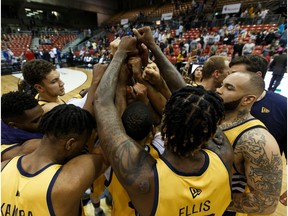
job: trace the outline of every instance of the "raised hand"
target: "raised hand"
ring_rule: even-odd
[[[139,82],[142,80],[142,61],[140,57],[130,57],[128,61],[128,68],[130,68],[132,70],[134,78]]]
[[[151,84],[154,85],[158,85],[161,81],[161,77],[159,69],[157,66],[154,62],[150,61],[146,67],[145,68],[142,75],[143,79],[147,81]]]
[[[141,44],[139,48],[139,55],[142,61],[142,66],[146,67],[148,63],[149,59],[149,51],[146,45],[142,43]]]
[[[92,82],[97,83],[97,87],[100,81],[103,76],[103,75],[106,70],[108,66],[108,64],[95,64],[93,67],[93,75]]]
[[[155,45],[155,43],[152,33],[151,28],[147,26],[144,27],[137,30],[138,29],[133,29],[133,32],[138,41],[138,42],[143,43],[150,49],[150,48],[154,43]]]
[[[149,102],[149,100],[147,96],[147,87],[144,85],[140,83],[137,83],[132,87],[133,89],[132,95],[135,100],[141,101],[145,103],[147,105]]]
[[[118,37],[110,43],[110,47],[112,55],[114,55],[118,48],[119,44],[121,40],[120,37]]]
[[[129,36],[126,36],[122,37],[120,42],[118,46],[118,48],[116,52],[124,52],[129,56],[134,56],[138,54],[139,52],[138,48],[137,47],[137,39],[134,37]]]

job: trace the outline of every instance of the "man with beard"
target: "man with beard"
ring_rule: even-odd
[[[276,140],[268,131],[263,123],[252,116],[250,110],[254,103],[260,96],[264,90],[265,84],[263,79],[255,73],[249,72],[235,72],[225,78],[221,87],[217,89],[217,93],[221,96],[224,101],[225,117],[220,127],[224,132],[233,147],[234,153],[234,160],[232,182],[232,201],[224,215],[238,215],[238,213],[247,213],[240,215],[257,214],[272,214],[276,209],[281,191],[282,179],[282,164],[281,155]]]
[[[253,105],[251,109],[251,114],[256,118],[263,122],[269,131],[275,138],[278,144],[280,149],[280,153],[285,155],[285,158],[287,158],[287,98],[277,93],[270,91],[264,90],[261,95]],[[236,71],[247,72],[245,71],[250,71],[260,76],[264,79],[268,68],[268,63],[266,59],[258,55],[247,55],[245,56],[237,57],[232,60],[229,65],[232,73]],[[284,199],[287,197],[287,191],[285,191],[280,198],[280,202],[284,205],[287,205],[287,200]]]
[[[51,63],[41,59],[35,59],[25,63],[22,70],[24,79],[28,84],[36,89],[38,93],[35,97],[38,101],[38,102],[42,107],[45,113],[49,111],[56,106],[60,104],[66,103],[58,96],[63,96],[65,93],[64,82],[60,79],[60,75],[55,66]]]

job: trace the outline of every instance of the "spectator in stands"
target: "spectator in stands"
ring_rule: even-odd
[[[179,38],[181,38],[183,34],[184,28],[183,24],[182,23],[181,21],[179,24],[178,30],[179,32]]]
[[[269,12],[269,9],[262,9],[259,15],[259,16],[261,19],[261,23],[260,24],[264,22],[266,16]]]
[[[184,67],[183,62],[184,62],[186,57],[187,57],[187,53],[185,48],[184,45],[181,49],[181,50],[176,59],[176,66],[178,71],[180,72],[182,67]]]
[[[159,30],[157,27],[154,31],[153,36],[155,42],[158,43],[159,34]]]
[[[262,45],[263,44],[264,36],[264,32],[261,30],[257,32],[256,36],[255,45]]]
[[[273,29],[272,28],[268,29],[268,30],[265,36],[264,35],[264,40],[266,45],[271,44],[275,38],[275,34]]]
[[[249,39],[248,43],[246,43],[243,47],[242,51],[242,55],[247,55],[252,54],[254,53],[255,45],[251,39]]]
[[[5,59],[8,64],[10,60],[10,59],[7,49],[8,48],[2,48],[2,52],[3,56]]]
[[[235,43],[233,47],[232,59],[236,56],[241,56],[242,54],[242,52],[244,44],[243,44],[241,39],[239,40],[235,40]]]
[[[9,45],[6,49],[6,51],[8,54],[9,59],[8,62],[11,63],[12,63],[12,59],[14,58],[14,54],[10,48]]]
[[[55,53],[52,48],[49,52],[50,56],[51,61],[52,59],[52,64],[55,65],[55,61],[56,57]]]
[[[283,51],[285,50],[283,48],[279,48],[278,51],[278,55],[275,56],[272,61],[270,65],[270,70],[272,70],[273,71],[272,78],[271,78],[268,90],[274,92],[280,84],[282,79],[283,79],[284,73],[287,73],[287,50]]]
[[[279,44],[281,47],[286,48],[287,46],[287,28],[286,28],[283,33],[281,37],[280,36]]]
[[[227,57],[228,53],[228,49],[226,44],[223,44],[222,48],[220,50],[219,56],[223,56]]]
[[[197,63],[202,65],[207,61],[209,57],[209,53],[205,51],[204,51],[201,56],[198,56],[197,59]]]
[[[196,47],[196,53],[199,57],[201,55],[202,51],[202,46],[201,41],[198,41]]]
[[[281,36],[282,35],[285,29],[285,26],[283,22],[282,21],[278,27],[278,32]]]
[[[93,59],[91,55],[92,54],[89,54],[85,56],[83,60],[86,67],[92,68],[90,67],[92,67]]]
[[[30,49],[31,48],[27,48],[27,50],[26,50],[24,55],[25,55],[26,62],[27,61],[31,61],[31,60],[35,59],[35,55],[34,54]]]
[[[50,62],[50,55],[48,51],[44,48],[43,51],[43,55],[42,59],[47,61]]]
[[[248,13],[250,18],[254,18],[255,13],[253,5],[251,4],[248,10]]]
[[[271,59],[272,54],[273,56],[273,51],[271,49],[271,44],[270,44],[266,46],[265,45],[262,51],[262,55],[268,62],[269,63]]]
[[[191,79],[191,84],[192,86],[196,86],[201,85],[202,79],[202,74],[203,66],[199,66],[195,68],[194,71],[192,71],[190,75],[189,75]]]
[[[35,46],[33,50],[34,55],[36,59],[37,59],[41,58],[39,56],[39,48],[35,45]]]
[[[218,32],[216,32],[215,31],[214,36],[213,42],[215,43],[215,42],[219,43],[220,41],[220,36]]]
[[[59,64],[63,63],[62,62],[61,52],[60,52],[59,48],[56,48],[56,52],[57,62]]]
[[[211,46],[210,47],[210,51],[209,52],[210,56],[212,56],[216,55],[216,53],[218,49],[218,43],[217,42],[213,42],[215,43]]]

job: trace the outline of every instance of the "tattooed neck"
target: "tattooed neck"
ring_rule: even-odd
[[[250,113],[250,110],[246,109],[242,110],[237,111],[237,115],[234,117],[229,118],[228,116],[227,120],[223,120],[225,121],[220,125],[221,130],[226,129],[230,127],[235,126],[239,124],[240,124],[248,119],[250,119],[252,117]]]

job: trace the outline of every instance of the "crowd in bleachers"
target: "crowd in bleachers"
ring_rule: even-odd
[[[27,52],[30,57],[30,51],[34,53],[34,58],[42,58],[54,62],[53,59],[60,61],[63,56],[69,65],[82,64],[86,64],[102,62],[109,62],[111,58],[109,47],[109,43],[117,37],[132,34],[132,28],[138,28],[145,25],[141,17],[159,15],[166,12],[173,11],[173,19],[169,21],[162,20],[159,25],[152,23],[153,36],[155,40],[170,61],[180,69],[183,65],[180,62],[187,62],[188,57],[195,54],[198,56],[197,63],[203,63],[209,56],[216,55],[226,56],[231,59],[236,55],[243,55],[243,46],[246,53],[255,53],[264,56],[269,61],[274,52],[280,47],[286,47],[287,41],[287,35],[285,23],[277,24],[263,24],[265,17],[269,11],[262,7],[261,3],[244,8],[237,14],[226,15],[223,20],[223,25],[219,27],[214,26],[216,16],[208,18],[209,13],[205,19],[207,24],[198,27],[194,27],[198,20],[203,14],[204,10],[208,7],[205,1],[195,2],[196,1],[188,2],[175,1],[164,4],[156,9],[156,5],[149,5],[149,7],[143,9],[134,21],[130,16],[135,16],[139,11],[133,10],[128,13],[124,13],[120,16],[115,16],[110,19],[110,23],[128,16],[131,23],[123,25],[111,25],[105,29],[106,33],[106,37],[92,37],[91,30],[89,34],[86,38],[85,46],[80,47],[73,47],[67,54],[59,54],[64,46],[77,38],[77,34],[61,34],[53,32],[39,33],[39,47],[31,47],[32,38],[32,34],[2,34],[2,52],[7,62],[11,63],[15,62],[15,57],[20,56],[20,61],[27,60]],[[248,17],[253,19],[257,17],[257,24],[252,25],[242,24],[240,20]],[[247,46],[253,49],[246,51]],[[216,0],[211,6],[218,4]]]

